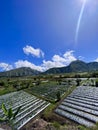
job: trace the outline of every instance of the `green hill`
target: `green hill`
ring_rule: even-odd
[[[77,72],[75,73],[82,72],[87,72],[94,71],[98,70],[98,62],[94,62],[86,63],[82,61],[78,60],[71,62],[68,66],[59,68],[52,68],[48,70],[45,72],[43,73],[47,74],[51,74],[62,73],[68,73]]]
[[[9,70],[11,71],[2,72],[0,73],[0,77],[17,77],[28,76],[37,75],[41,73],[42,74],[54,74],[67,73],[71,73],[76,72],[74,73],[85,72],[90,72],[94,71],[92,72],[98,71],[98,62],[94,62],[86,63],[83,61],[77,60],[72,62],[67,66],[66,67],[52,68],[42,73],[36,70],[34,70],[28,67],[22,67],[17,69]]]
[[[16,77],[29,76],[36,75],[40,73],[39,71],[31,69],[32,68],[26,67],[23,67],[15,69],[9,71],[3,72],[0,73],[0,77]]]

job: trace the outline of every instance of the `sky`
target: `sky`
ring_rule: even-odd
[[[86,62],[91,62],[96,61],[98,62],[98,7],[98,0],[2,0],[0,3],[0,71],[5,71],[21,67],[30,67],[37,70],[41,71],[45,71],[50,68],[57,67],[61,67],[69,65],[73,61],[78,60],[76,59],[82,60]]]

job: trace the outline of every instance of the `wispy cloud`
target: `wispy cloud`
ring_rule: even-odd
[[[44,52],[40,49],[38,48],[36,49],[31,46],[25,45],[27,46],[23,48],[24,53],[28,55],[30,55],[31,53],[31,55],[39,58],[40,57],[44,57]]]
[[[13,69],[13,66],[6,63],[1,62],[0,65],[0,70],[3,71],[7,71]]]

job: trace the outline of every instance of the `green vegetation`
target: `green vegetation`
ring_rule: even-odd
[[[59,90],[56,95],[57,97],[57,101],[60,101],[61,99],[61,95]]]
[[[54,115],[54,111],[56,108],[64,98],[68,96],[76,87],[77,86],[73,86],[69,89],[67,90],[69,91],[66,91],[59,102],[57,102],[53,103],[46,108],[42,115],[42,118],[48,121],[52,121],[52,122],[56,121],[61,124],[62,124],[62,120],[58,119],[58,117],[56,117],[55,113]]]
[[[9,71],[4,72],[0,72],[0,76],[1,78],[3,77],[7,77],[11,78],[16,77],[14,78],[20,77],[33,76],[42,75],[40,76],[44,75],[46,76],[49,75],[53,75],[57,74],[55,75],[60,74],[60,75],[62,74],[68,77],[69,75],[69,77],[74,76],[75,78],[75,75],[79,74],[81,78],[82,77],[98,77],[98,62],[94,62],[86,63],[82,61],[78,60],[71,62],[70,65],[66,66],[67,67],[52,68],[42,73],[36,70],[34,70],[28,67],[24,67],[16,69]]]
[[[79,125],[78,128],[80,130],[98,130],[98,123],[96,123],[96,126],[89,128],[88,128],[84,126]]]
[[[12,108],[11,106],[8,110],[6,107],[4,103],[2,103],[2,107],[1,107],[3,111],[3,115],[4,113],[3,117],[0,118],[1,123],[2,122],[5,122],[9,124],[13,130],[14,130],[14,126],[13,121],[16,117],[19,112],[21,107],[17,107],[19,108],[15,111],[17,112],[13,112]]]
[[[57,129],[55,130],[60,130],[60,126],[62,126],[57,122],[55,121],[51,124]]]
[[[34,95],[44,99],[51,102],[59,101],[63,95],[63,94],[73,85],[69,84],[69,80],[68,80],[61,81],[61,83],[59,86],[58,81],[49,81],[45,83],[41,83],[40,81],[40,84],[38,84],[32,87],[30,87],[27,89],[25,90],[28,92]]]
[[[1,78],[0,81],[0,95],[1,95],[15,91],[23,90],[38,97],[48,101],[52,103],[43,113],[41,117],[47,121],[51,122],[54,127],[59,130],[63,130],[65,127],[67,130],[67,124],[66,126],[62,126],[62,120],[60,121],[59,117],[56,117],[54,113],[54,110],[64,98],[70,94],[76,87],[77,86],[83,84],[86,86],[86,84],[91,84],[91,86],[94,86],[95,83],[95,86],[98,82],[98,80],[89,78],[92,73],[87,73],[85,72],[81,73],[72,73],[53,75],[54,74],[49,75],[45,75],[29,76],[25,77]],[[98,130],[97,127],[92,129],[81,126],[79,126],[79,130]],[[80,77],[86,77],[86,79],[84,80],[80,79]],[[96,71],[96,75],[94,71],[95,76],[94,74],[95,78],[97,76],[97,72]],[[11,111],[11,110],[12,109],[8,110]],[[66,78],[69,77],[71,78]],[[11,119],[13,118],[12,116]],[[12,111],[11,113],[13,113]],[[66,125],[66,122],[65,123]]]
[[[56,68],[52,68],[46,71],[45,74],[57,74],[72,73],[76,73],[91,72],[96,72],[96,69],[98,72],[98,63],[96,62],[86,63],[82,61],[78,60],[71,62],[70,65],[69,65],[66,67]]]
[[[11,79],[7,78],[2,78],[0,81],[0,95],[2,95],[12,92],[17,91],[28,88],[33,86],[32,81],[30,78],[29,80],[18,78],[20,79],[14,78]]]
[[[95,86],[98,87],[98,79],[96,79]]]
[[[80,86],[81,79],[76,79],[76,84],[77,82],[76,86]]]
[[[0,73],[0,77],[17,77],[30,76],[39,74],[40,72],[36,70],[34,70],[28,67],[22,67],[20,68],[14,69],[9,71],[3,72]]]

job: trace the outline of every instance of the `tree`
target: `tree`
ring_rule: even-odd
[[[76,86],[80,86],[81,79],[77,79],[76,82],[77,83]]]
[[[36,83],[37,86],[41,84],[41,81],[39,80],[37,80]]]
[[[97,78],[95,85],[96,83],[96,87],[98,87],[98,80]]]
[[[57,97],[57,101],[60,101],[61,99],[61,95],[59,90],[56,95]]]

